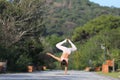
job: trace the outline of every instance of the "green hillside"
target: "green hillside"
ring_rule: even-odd
[[[109,14],[114,15],[118,15],[119,17],[120,13],[120,9],[112,7],[102,7],[99,5],[89,1],[90,0],[46,0],[49,8],[48,11],[47,22],[47,26],[46,26],[48,34],[52,34],[56,33],[60,35],[66,35],[70,36],[73,31],[73,29],[79,26],[84,25],[84,24],[92,19],[102,15]]]

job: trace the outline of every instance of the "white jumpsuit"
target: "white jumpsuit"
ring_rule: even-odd
[[[65,54],[72,54],[70,53],[74,51],[77,50],[76,46],[69,40],[68,39],[69,44],[70,42],[71,48],[68,48],[62,45],[63,44],[67,42],[67,39],[63,40],[63,41],[56,44],[56,47],[64,52],[62,53]],[[61,57],[61,61],[64,59],[68,61],[68,59],[62,58]]]

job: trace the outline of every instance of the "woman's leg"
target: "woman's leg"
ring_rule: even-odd
[[[56,47],[61,50],[63,51],[67,49],[67,47],[63,46],[62,45],[67,42],[67,39],[63,40],[63,41],[56,44]]]
[[[55,59],[59,61],[61,61],[61,58],[57,57],[54,55],[50,53],[47,53],[47,55],[48,55]]]

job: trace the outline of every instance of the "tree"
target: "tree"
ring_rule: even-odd
[[[3,44],[6,47],[8,47],[14,44],[22,39],[23,37],[27,35],[32,36],[39,36],[44,33],[45,29],[44,22],[43,22],[45,10],[44,11],[45,6],[44,3],[46,2],[39,0],[31,0],[33,1],[25,0],[20,0],[20,3],[10,3],[6,1],[2,0],[4,1],[0,1],[1,6],[0,9],[1,7],[0,11],[1,9],[0,18],[1,30],[3,34],[1,34],[1,36],[2,40],[0,41],[2,45]],[[38,35],[36,34],[41,33]]]
[[[85,25],[78,28],[77,27],[73,36],[73,41],[74,39],[77,43],[80,48],[78,48],[80,55],[79,63],[80,61],[80,63],[84,64],[79,66],[82,67],[84,66],[83,65],[85,66],[83,67],[90,66],[88,65],[90,59],[92,61],[92,65],[95,67],[101,65],[102,65],[103,62],[105,62],[104,58],[109,59],[113,59],[113,58],[117,61],[115,62],[118,66],[120,64],[118,63],[117,63],[119,59],[118,56],[119,58],[119,49],[120,47],[119,42],[120,36],[119,38],[120,34],[120,17],[116,16],[109,15],[105,15],[101,16],[90,21],[86,24]],[[101,49],[101,44],[104,44],[105,48],[105,52]],[[89,34],[89,37],[86,38],[86,33]],[[106,52],[106,49],[108,49],[109,47],[109,52],[110,53]],[[84,35],[83,33],[84,30]],[[84,43],[81,43],[82,42]]]
[[[100,32],[104,32],[108,30],[109,29],[115,29],[119,28],[120,22],[120,17],[116,16],[108,15],[110,16],[104,15],[101,16],[96,18],[88,22],[83,26],[81,26],[75,29],[73,36],[73,39],[77,41],[82,41],[82,40],[90,38],[100,33]]]
[[[8,61],[8,69],[14,71],[19,71],[17,70],[25,71],[27,65],[29,65],[26,63],[33,62],[37,61],[36,62],[35,64],[37,64],[39,55],[43,51],[43,47],[39,39],[40,37],[44,35],[45,31],[45,25],[44,21],[45,15],[45,11],[46,5],[44,5],[44,0],[31,0],[33,1],[27,0],[15,0],[14,2],[10,2],[3,0],[1,0],[0,3],[0,46],[2,46],[0,49],[1,51],[2,49],[2,53],[0,53],[0,59],[7,59]],[[34,44],[33,45],[35,50],[29,52],[29,47],[28,42],[31,40],[33,40]],[[4,50],[10,51],[8,52],[6,52],[6,55]],[[34,53],[36,53],[36,54],[31,57],[31,56]],[[23,65],[23,67],[20,66]],[[37,58],[35,57],[38,56]],[[31,52],[32,54],[30,54]],[[37,52],[34,52],[35,51]],[[6,57],[3,57],[4,56]]]

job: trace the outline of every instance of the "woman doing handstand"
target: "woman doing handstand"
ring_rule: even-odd
[[[67,74],[68,64],[68,58],[71,53],[72,52],[77,50],[76,46],[70,41],[72,40],[66,39],[64,40],[63,41],[56,44],[56,47],[61,50],[62,50],[63,53],[62,54],[60,58],[55,56],[56,55],[50,54],[52,53],[48,53],[46,54],[57,60],[62,63],[60,64],[65,66],[65,74]],[[68,41],[70,43],[71,47],[72,48],[68,48],[66,47],[62,45]]]

